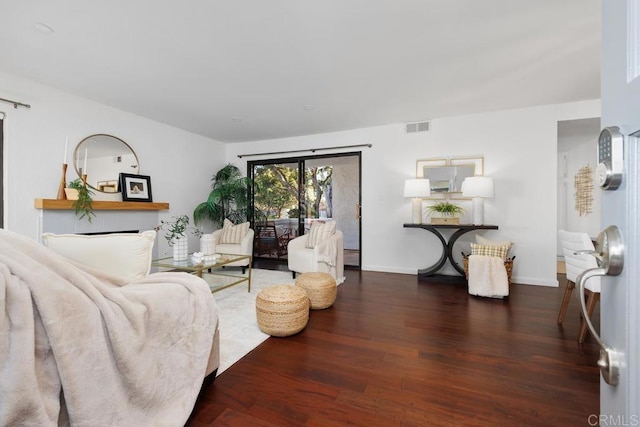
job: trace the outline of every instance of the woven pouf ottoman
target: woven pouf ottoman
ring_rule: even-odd
[[[283,284],[271,286],[262,290],[256,297],[256,313],[259,329],[263,332],[272,336],[281,337],[289,336],[297,333],[303,330],[307,324],[309,317],[309,299],[303,289],[292,285]]]
[[[300,274],[295,281],[295,285],[305,290],[306,293],[310,300],[310,309],[324,309],[332,306],[335,301],[337,292],[337,287],[336,282],[332,276],[326,273],[318,272],[310,272]]]

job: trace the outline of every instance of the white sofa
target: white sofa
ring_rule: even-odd
[[[127,277],[133,280],[141,279],[149,275],[152,259],[152,253],[157,231],[149,230],[138,233],[117,233],[93,235],[65,234],[43,233],[42,238],[43,244],[64,257],[73,261],[99,270],[108,273]],[[215,333],[208,365],[205,376],[214,375],[218,368],[220,359],[219,332],[217,326]]]
[[[211,380],[219,361],[218,326],[218,310],[208,285],[203,279],[187,273],[169,272],[148,274],[155,237],[155,231],[93,236],[44,234],[42,244],[21,235],[0,229],[0,292],[4,297],[0,306],[0,343],[12,345],[0,345],[0,397],[0,425],[101,425],[108,421],[112,425],[185,425],[205,379]]]

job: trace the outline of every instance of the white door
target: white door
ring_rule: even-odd
[[[639,175],[640,148],[640,0],[604,0],[603,4],[602,104],[602,127],[618,126],[624,138],[623,178],[618,190],[602,191],[602,226],[615,225],[619,227],[624,243],[624,267],[622,273],[615,277],[607,276],[602,278],[601,303],[601,329],[602,341],[622,354],[619,381],[615,387],[601,380],[600,425],[640,425],[640,287],[638,269],[639,251],[640,181]]]

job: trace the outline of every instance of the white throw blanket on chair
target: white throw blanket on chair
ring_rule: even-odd
[[[337,247],[339,246],[337,240],[333,238],[328,238],[321,242],[316,246],[317,256],[317,261],[324,263],[328,266],[328,272],[336,281],[337,285],[339,285],[345,280],[343,272],[343,266],[339,261],[338,251],[344,249]]]
[[[62,256],[28,238],[0,229],[0,425],[149,426],[183,426],[190,414],[201,386],[210,352],[217,320],[217,308],[206,282],[194,276],[183,273],[158,273],[130,282],[125,277],[110,275],[71,262]]]
[[[509,295],[509,289],[507,273],[504,264],[504,260],[500,257],[481,255],[470,255],[468,262],[469,273],[468,286],[468,290],[469,294],[483,297],[500,298]]]

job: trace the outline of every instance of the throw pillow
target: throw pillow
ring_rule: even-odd
[[[58,253],[73,261],[98,269],[107,273],[124,276],[134,279],[139,279],[149,275],[152,258],[152,252],[155,241],[156,231],[150,230],[139,233],[118,233],[95,235],[61,234],[43,233],[42,238],[43,244]]]
[[[322,221],[316,221],[312,223],[309,231],[307,240],[305,246],[310,249],[314,248],[317,244],[331,236],[335,234],[336,226],[335,221],[324,222]]]
[[[482,255],[498,257],[503,258],[501,259],[506,260],[509,249],[508,245],[501,246],[493,245],[482,245],[478,244],[470,243],[471,249],[471,255]]]
[[[247,233],[249,228],[250,223],[246,222],[241,224],[235,225],[229,220],[225,218],[223,225],[223,229],[221,234],[219,244],[239,244]]]
[[[513,243],[509,241],[493,241],[489,239],[483,237],[479,235],[476,235],[476,243],[481,245],[500,246],[509,246],[510,249],[513,245]]]

